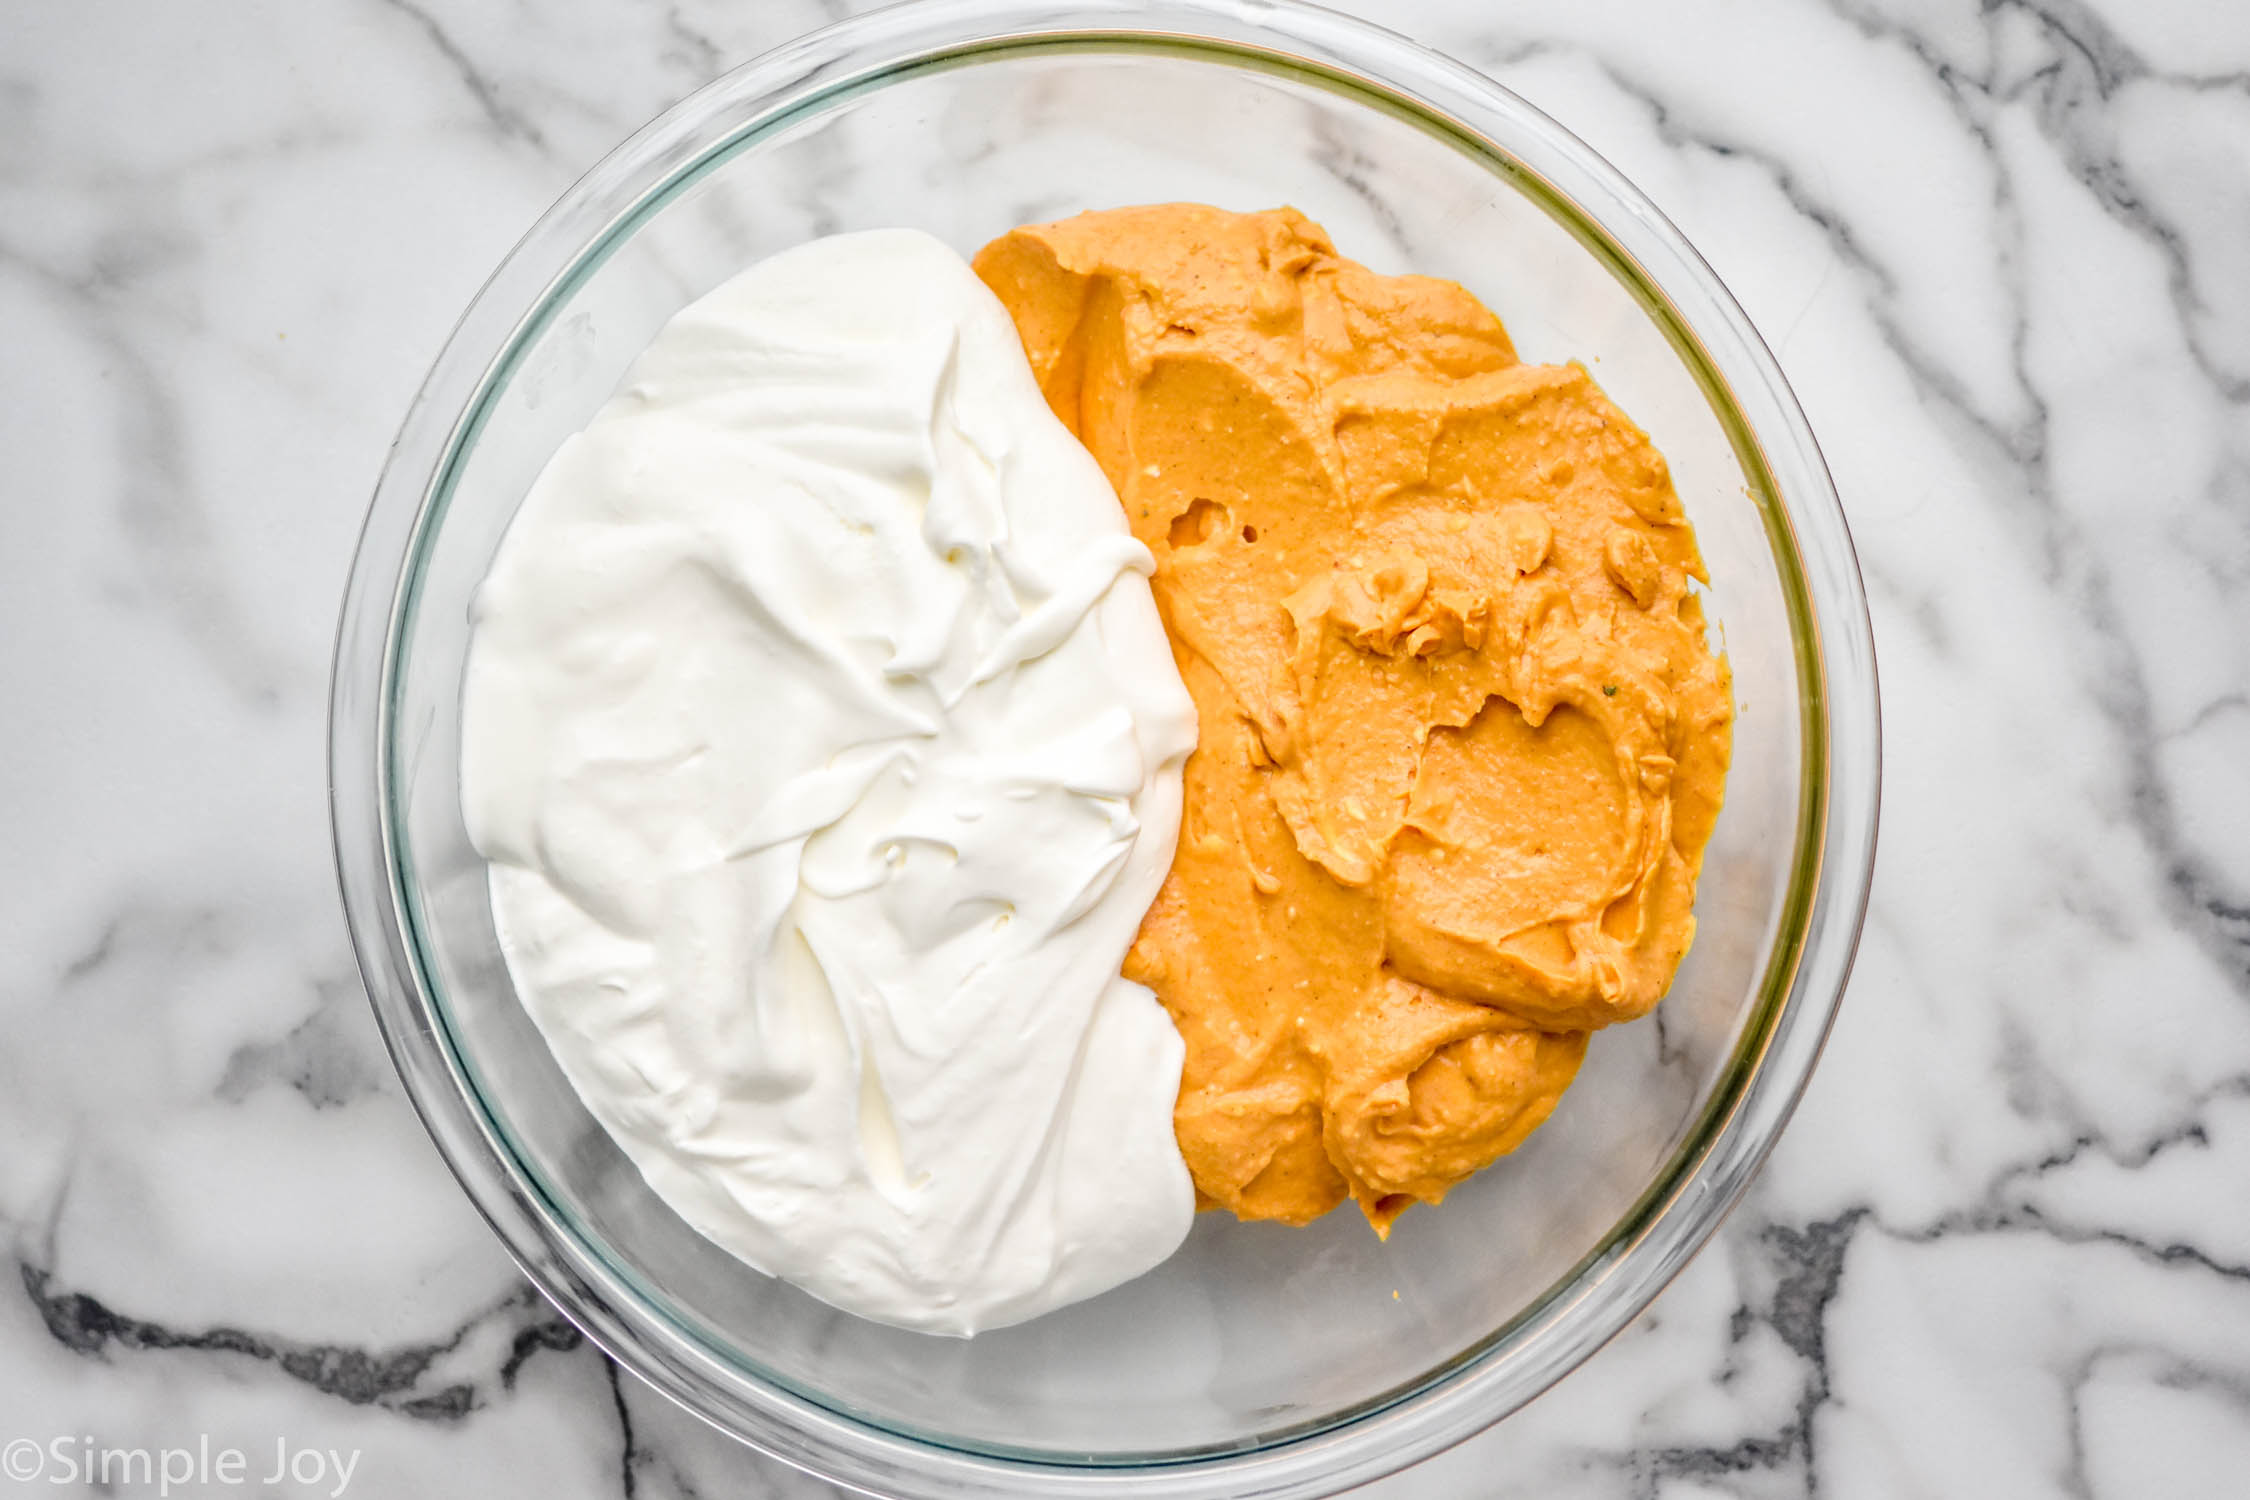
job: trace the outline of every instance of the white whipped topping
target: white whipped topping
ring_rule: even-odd
[[[1007,312],[958,255],[927,234],[900,230],[833,236],[755,265],[672,319],[586,430],[562,446],[529,492],[480,591],[464,691],[462,790],[469,834],[489,860],[496,925],[520,996],[579,1094],[662,1198],[712,1241],[839,1308],[900,1327],[960,1334],[1023,1320],[1135,1277],[1175,1250],[1192,1220],[1193,1192],[1172,1131],[1183,1044],[1156,1000],[1118,969],[1172,859],[1194,719],[1144,577],[1152,565],[1098,467],[1046,408]]]

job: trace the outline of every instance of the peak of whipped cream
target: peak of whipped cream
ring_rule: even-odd
[[[1193,1216],[1193,1193],[1172,1132],[1183,1045],[1160,1005],[1118,969],[1172,859],[1195,722],[1144,577],[1152,567],[1099,468],[1046,408],[1007,313],[958,255],[930,236],[900,229],[830,237],[761,262],[675,316],[586,430],[562,445],[523,502],[478,597],[464,696],[462,795],[471,839],[489,860],[496,926],[521,999],[581,1097],[661,1197],[706,1237],[838,1308],[901,1327],[960,1335],[1025,1319],[1139,1275],[1176,1249]]]

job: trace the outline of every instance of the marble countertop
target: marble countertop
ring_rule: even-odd
[[[1628,1332],[1544,1398],[1476,1441],[1363,1494],[1400,1497],[2240,1496],[2250,1470],[2250,264],[2250,7],[2168,0],[1363,0],[1355,7],[1490,71],[1593,141],[1681,222],[1777,349],[1827,449],[1860,547],[1881,654],[1888,748],[1883,846],[1860,964],[1822,1070],[1766,1173],[1712,1246]],[[0,1012],[0,1439],[80,1449],[230,1442],[274,1495],[792,1497],[834,1493],[712,1435],[612,1368],[524,1285],[430,1148],[390,1073],[360,989],[330,879],[323,762],[326,671],[335,610],[366,497],[398,418],[461,306],[530,220],[596,157],[673,98],[838,8],[790,3],[425,0],[22,0],[0,11]],[[58,1493],[59,1458],[28,1482],[11,1447],[0,1495]]]

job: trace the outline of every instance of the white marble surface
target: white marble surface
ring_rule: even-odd
[[[2241,1496],[2250,1477],[2250,300],[2250,6],[2204,0],[1367,0],[1359,7],[1492,71],[1610,153],[1700,244],[1775,345],[1829,451],[1863,557],[1882,656],[1889,760],[1879,884],[1856,979],[1821,1074],[1765,1177],[1713,1246],[1627,1334],[1518,1418],[1369,1494],[1400,1497]],[[0,1436],[159,1448],[211,1433],[267,1473],[275,1445],[357,1453],[355,1496],[818,1496],[832,1492],[712,1437],[605,1364],[523,1286],[429,1148],[389,1072],[359,989],[330,882],[321,749],[330,628],[364,500],[397,419],[460,306],[537,211],[631,127],[724,66],[827,17],[815,3],[439,0],[15,0],[0,7],[0,1211]],[[1,1478],[0,1495],[67,1492]]]

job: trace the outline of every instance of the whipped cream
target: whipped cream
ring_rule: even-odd
[[[930,236],[900,229],[836,236],[781,254],[737,276],[669,322],[587,429],[563,444],[525,498],[477,598],[463,709],[462,800],[518,994],[585,1103],[667,1204],[718,1245],[838,1308],[900,1327],[962,1335],[1028,1318],[1135,1277],[1173,1252],[1191,1223],[1194,1196],[1173,1132],[1183,1044],[1157,1001],[1118,970],[1173,856],[1194,719],[1144,577],[1153,568],[1101,471],[1046,408],[1008,314],[958,255]]]

